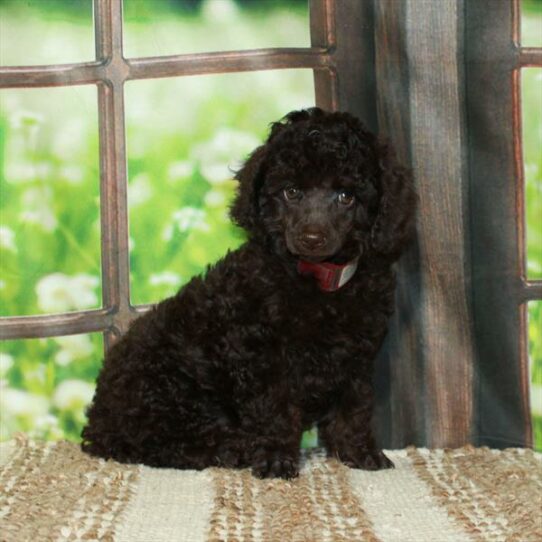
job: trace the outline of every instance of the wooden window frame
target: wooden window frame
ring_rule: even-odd
[[[347,101],[345,86],[357,86],[351,77],[344,78],[342,88],[337,75],[346,59],[348,45],[343,39],[341,47],[337,42],[336,24],[350,23],[361,16],[365,8],[356,7],[356,0],[347,0],[340,5],[333,0],[310,0],[311,48],[272,48],[237,51],[227,51],[126,59],[123,53],[123,25],[122,0],[94,0],[94,16],[96,61],[82,63],[28,67],[0,67],[0,88],[51,87],[94,84],[98,89],[102,295],[102,308],[65,313],[29,316],[4,317],[0,319],[0,340],[45,337],[104,331],[106,348],[120,334],[125,332],[133,319],[146,310],[149,306],[133,306],[130,301],[128,237],[127,168],[124,99],[124,84],[128,81],[145,79],[266,70],[311,68],[314,72],[316,104],[326,109],[334,110]]]
[[[465,23],[467,56],[466,71],[467,87],[467,116],[470,120],[468,165],[470,171],[471,245],[474,328],[477,341],[476,401],[474,426],[477,443],[500,448],[520,444],[532,447],[533,437],[529,396],[528,324],[527,302],[542,299],[542,280],[532,280],[527,277],[524,164],[522,147],[521,70],[530,67],[542,67],[542,47],[522,47],[521,42],[521,0],[492,2],[490,10],[482,0],[466,1]],[[496,410],[492,396],[501,397],[506,408]]]

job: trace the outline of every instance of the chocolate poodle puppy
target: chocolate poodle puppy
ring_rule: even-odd
[[[268,140],[252,153],[236,177],[240,188],[231,210],[232,219],[249,234],[246,243],[209,268],[204,277],[195,277],[174,296],[163,301],[137,320],[107,354],[83,434],[83,449],[93,455],[152,466],[191,469],[219,466],[238,468],[250,467],[256,476],[292,478],[298,474],[301,432],[317,424],[320,439],[330,455],[355,468],[382,469],[393,465],[376,445],[370,428],[373,406],[372,363],[385,335],[394,302],[394,275],[392,266],[412,234],[416,199],[410,174],[395,161],[391,148],[348,113],[329,113],[317,108],[289,113],[282,121],[273,124]]]

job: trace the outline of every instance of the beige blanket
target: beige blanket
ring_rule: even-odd
[[[93,540],[132,542],[242,542],[249,541],[288,542],[377,542],[464,542],[475,541],[542,542],[542,456],[527,450],[494,451],[469,447],[455,450],[410,449],[387,452],[396,465],[394,470],[371,472],[352,470],[333,460],[326,460],[318,450],[305,456],[301,476],[296,481],[256,480],[246,471],[211,469],[201,472],[129,466],[93,459],[80,452],[77,445],[65,442],[52,443],[34,442],[21,437],[0,447],[0,540],[33,542]]]

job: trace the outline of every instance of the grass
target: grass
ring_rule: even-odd
[[[128,154],[131,286],[132,304],[151,303],[171,294],[210,263],[241,243],[244,236],[227,220],[227,209],[233,193],[232,171],[265,134],[269,123],[288,111],[315,103],[311,70],[288,70],[130,82],[126,86],[126,126]],[[95,86],[2,91],[0,106],[0,253],[1,260],[0,299],[1,314],[7,316],[61,312],[101,306],[100,285],[99,161],[96,91]],[[3,342],[0,355],[0,440],[21,430],[39,438],[78,440],[85,406],[92,394],[93,384],[101,363],[103,345],[100,334]],[[204,8],[175,15],[168,0],[155,1],[153,6],[140,0],[126,0],[125,46],[131,56],[262,46],[303,46],[309,43],[307,14],[300,3],[278,2],[272,11],[239,9],[229,1],[221,12]],[[0,43],[3,64],[38,64],[91,60],[93,55],[91,3],[47,2],[50,10],[39,10],[45,3],[34,0],[23,3],[5,0],[0,6]],[[529,277],[542,278],[542,234],[538,217],[542,215],[542,139],[539,103],[542,92],[541,70],[528,69],[523,74],[525,161],[526,165]],[[542,386],[542,303],[530,303],[530,344],[533,388]],[[529,4],[523,35],[534,35],[541,12],[535,3]],[[534,418],[538,446],[542,448],[542,417]],[[314,442],[314,435],[305,435],[305,443]],[[233,35],[223,30],[234,27]]]

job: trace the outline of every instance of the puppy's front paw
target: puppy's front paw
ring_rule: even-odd
[[[340,451],[338,454],[339,459],[346,465],[352,468],[356,468],[366,470],[379,470],[383,469],[394,468],[394,464],[386,456],[381,450],[375,449],[347,449],[349,450]]]
[[[275,478],[279,477],[285,479],[291,479],[297,477],[299,473],[299,468],[298,461],[294,458],[283,452],[261,450],[255,454],[252,464],[252,471],[253,475],[259,478]]]

